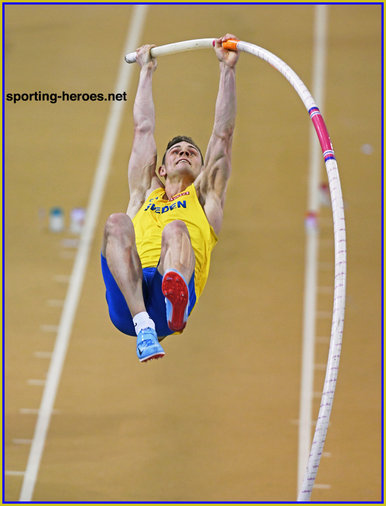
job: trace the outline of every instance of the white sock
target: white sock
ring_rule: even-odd
[[[146,328],[151,328],[155,330],[155,325],[153,321],[149,316],[147,312],[141,312],[136,314],[133,318],[134,325],[137,336],[138,335],[140,331]]]

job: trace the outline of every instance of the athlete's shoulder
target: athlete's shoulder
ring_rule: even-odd
[[[202,207],[204,207],[205,203],[205,194],[203,190],[203,179],[202,174],[204,173],[201,173],[192,184],[191,186],[192,186],[194,190],[198,200]]]
[[[164,193],[164,188],[161,186],[152,190],[151,189],[146,193],[145,198],[145,202],[151,198],[159,197],[163,195]]]
[[[130,198],[128,206],[127,213],[131,219],[133,219],[146,201],[154,194],[163,193],[164,189],[163,185],[157,177],[154,177],[151,185],[146,192],[139,192],[134,191],[130,196]]]

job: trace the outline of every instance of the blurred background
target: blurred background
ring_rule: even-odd
[[[302,340],[303,301],[310,120],[297,94],[278,72],[252,55],[241,54],[237,70],[238,115],[233,147],[233,172],[227,195],[224,225],[213,255],[209,281],[183,335],[165,339],[166,358],[143,365],[137,362],[134,339],[119,333],[109,322],[100,267],[100,249],[105,219],[113,212],[125,212],[128,203],[127,166],[133,134],[132,107],[139,74],[135,65],[124,105],[124,116],[116,143],[66,357],[33,496],[34,501],[296,501],[298,429]],[[4,499],[18,501],[55,339],[79,244],[82,209],[86,211],[111,105],[109,101],[5,101],[4,243],[5,247],[5,332]],[[381,316],[381,236],[382,14],[381,5],[329,5],[328,20],[324,117],[333,142],[339,167],[346,212],[348,255],[347,302],[341,363],[331,421],[312,499],[316,501],[379,501],[381,497],[381,369],[382,365]],[[113,93],[124,54],[135,49],[124,45],[136,5],[5,5],[5,93]],[[184,40],[220,36],[228,32],[273,52],[291,66],[311,90],[315,5],[149,5],[139,43],[164,44]],[[156,109],[156,139],[160,155],[174,134],[189,134],[204,150],[212,129],[219,71],[213,50],[160,57],[153,84]],[[321,209],[320,226],[318,314],[316,329],[313,411],[316,420],[327,360],[332,311],[333,263],[333,234],[331,210],[326,204]],[[321,157],[322,181],[326,180]]]

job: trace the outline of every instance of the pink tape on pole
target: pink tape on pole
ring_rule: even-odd
[[[326,161],[329,159],[335,159],[334,151],[332,145],[325,123],[319,109],[316,107],[312,107],[309,111],[310,117],[314,125],[317,134],[319,139],[320,144],[322,148],[324,159]]]

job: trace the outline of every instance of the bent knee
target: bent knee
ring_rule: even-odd
[[[163,237],[166,238],[175,236],[177,234],[185,234],[189,236],[189,232],[187,227],[184,221],[180,220],[174,220],[166,225],[164,228],[163,233]]]
[[[135,237],[134,228],[131,220],[127,214],[123,213],[115,213],[110,215],[106,222],[104,232],[104,241],[102,250],[105,254],[106,245],[109,240],[113,239],[123,243],[127,245],[130,243],[135,242]]]
[[[115,236],[119,236],[122,234],[126,235],[133,230],[133,225],[130,219],[127,214],[123,213],[115,213],[110,215],[106,222],[105,231],[106,235],[111,236],[111,235]]]

